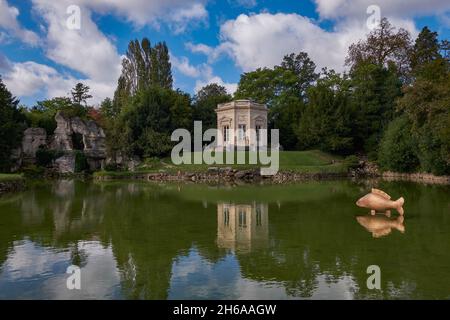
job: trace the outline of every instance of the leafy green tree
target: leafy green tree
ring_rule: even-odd
[[[308,102],[301,117],[299,126],[297,132],[300,148],[304,149],[313,148],[317,148],[326,151],[343,154],[349,154],[355,151],[355,145],[354,140],[355,132],[354,121],[357,112],[352,101],[352,95],[351,80],[345,75],[341,76],[333,71],[324,70],[323,75],[317,82],[315,86],[310,87],[307,94]]]
[[[100,111],[103,117],[107,118],[108,119],[113,119],[117,117],[119,115],[120,111],[121,110],[117,110],[116,107],[113,102],[110,98],[105,98],[100,105]]]
[[[154,54],[156,57],[156,63],[151,67],[157,72],[153,73],[158,75],[153,80],[152,78],[152,83],[166,89],[172,89],[173,84],[173,80],[171,68],[170,57],[168,48],[165,42],[156,44],[153,50]]]
[[[242,74],[238,86],[235,96],[236,99],[249,99],[264,104],[271,105],[276,94],[275,90],[276,86],[274,81],[275,73],[273,69],[265,68],[258,68],[256,71],[250,72]]]
[[[118,85],[114,95],[114,101],[115,109],[121,109],[128,103],[129,99],[141,91],[146,90],[152,86],[157,86],[171,90],[173,83],[169,51],[165,43],[159,43],[152,47],[150,40],[144,38],[140,43],[138,40],[130,41],[125,57],[122,62],[122,73],[118,81]]]
[[[203,129],[205,130],[217,127],[217,117],[215,111],[218,104],[228,102],[232,100],[231,95],[228,94],[226,88],[215,83],[209,84],[200,89],[194,97],[193,112],[193,118],[198,121],[202,121]]]
[[[23,132],[25,128],[25,118],[19,110],[18,107],[19,100],[16,99],[6,87],[0,76],[0,171],[9,171],[11,163],[11,157],[12,151],[20,145]]]
[[[393,120],[389,125],[381,141],[378,159],[379,166],[383,169],[398,172],[413,172],[417,170],[419,166],[419,160],[417,156],[417,142],[412,135],[412,124],[407,116],[403,115]]]
[[[398,101],[399,109],[405,112],[412,122],[413,126],[412,133],[418,142],[418,156],[420,160],[421,168],[424,171],[442,175],[450,173],[450,133],[449,129],[450,125],[450,74],[447,70],[447,76],[436,75],[436,79],[432,81],[422,78],[418,78],[412,86],[405,88],[404,96]]]
[[[409,52],[411,48],[411,41],[409,32],[402,28],[396,29],[388,20],[387,18],[383,18],[377,28],[370,32],[366,39],[351,45],[346,60],[346,65],[350,66],[353,70],[363,64],[372,64],[384,68],[388,68],[392,70],[395,68],[399,76],[406,81],[409,75]]]
[[[316,66],[314,62],[309,58],[308,54],[304,52],[300,52],[300,53],[296,55],[293,53],[289,55],[285,56],[281,64],[282,69],[291,71],[296,77],[294,88],[299,96],[304,97],[308,88],[317,80],[319,75],[315,72]]]
[[[363,151],[368,154],[370,159],[376,159],[378,146],[383,133],[387,126],[394,116],[396,99],[401,96],[401,91],[402,83],[395,70],[389,69],[370,63],[361,63],[351,72],[352,90],[352,100],[358,113],[354,117],[355,131],[354,141],[356,150]]]
[[[117,144],[122,143],[121,150],[131,155],[136,155],[140,157],[144,157],[164,156],[169,153],[173,145],[170,139],[171,134],[175,129],[182,128],[190,129],[192,125],[190,102],[189,96],[179,91],[175,91],[159,87],[153,87],[138,93],[132,100],[130,104],[120,116],[118,129],[115,133],[123,138],[115,139]]]
[[[92,95],[89,94],[90,88],[89,86],[85,85],[82,83],[77,83],[75,87],[71,90],[72,100],[74,104],[87,106],[87,100],[92,98]]]

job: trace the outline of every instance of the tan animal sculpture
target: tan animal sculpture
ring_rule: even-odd
[[[370,193],[359,199],[356,203],[357,206],[365,208],[371,209],[371,213],[373,216],[377,212],[385,212],[390,216],[390,209],[396,209],[400,215],[404,214],[403,206],[404,202],[404,198],[402,197],[395,201],[392,201],[390,196],[383,191],[376,189],[372,189],[371,193]]]
[[[374,238],[379,238],[387,235],[391,233],[393,228],[403,233],[405,232],[404,220],[404,216],[398,216],[397,219],[391,219],[385,216],[381,215],[373,216],[367,215],[365,216],[357,216],[356,218],[360,225],[362,225],[367,231],[371,233]]]

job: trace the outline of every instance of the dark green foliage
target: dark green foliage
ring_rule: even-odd
[[[377,149],[384,130],[389,122],[393,119],[396,99],[401,96],[401,82],[395,70],[388,69],[374,64],[361,64],[356,66],[351,74],[352,82],[352,99],[357,113],[354,119],[355,131],[355,149],[366,152],[372,159],[376,158]]]
[[[404,115],[397,118],[390,123],[382,139],[379,151],[378,161],[382,169],[399,172],[413,172],[417,170],[419,165],[419,160],[417,156],[417,141],[413,138],[411,130],[412,130],[412,125],[407,116]]]
[[[217,116],[215,110],[218,104],[228,102],[232,100],[231,96],[227,93],[226,88],[217,84],[213,83],[208,85],[204,87],[198,92],[194,98],[193,111],[193,120],[202,121],[203,129],[204,130],[217,127]]]
[[[62,156],[63,156],[63,152],[58,151],[54,150],[50,150],[46,148],[41,147],[36,153],[36,162],[38,166],[42,167],[46,167],[50,166],[53,162],[55,160]]]
[[[26,123],[25,118],[18,108],[19,101],[11,94],[3,83],[0,77],[0,172],[5,172],[9,171],[11,163],[11,159],[10,159],[12,151],[20,145],[21,140]]]
[[[72,100],[73,104],[78,105],[82,105],[87,106],[87,100],[92,98],[92,95],[89,94],[90,88],[90,87],[85,85],[81,83],[77,83],[75,87],[71,90]]]
[[[175,129],[182,128],[190,129],[192,125],[192,120],[189,96],[181,92],[159,87],[153,87],[138,93],[133,99],[130,104],[121,115],[117,125],[119,129],[115,132],[119,137],[115,141],[116,145],[121,145],[121,150],[130,155],[136,155],[142,157],[163,156],[169,153],[173,145],[169,138]]]
[[[45,171],[45,168],[40,166],[34,165],[28,165],[28,166],[21,168],[21,171],[25,177],[34,178],[41,178]]]
[[[308,90],[308,102],[302,115],[299,122],[299,126],[296,132],[298,136],[299,146],[303,149],[318,148],[322,150],[342,154],[349,154],[356,151],[355,139],[356,129],[354,125],[357,112],[352,100],[351,82],[348,77],[337,74],[333,71],[324,70],[322,78],[318,80],[316,85],[312,87]]]
[[[86,157],[82,151],[76,150],[75,153],[75,172],[78,173],[85,171],[89,168]]]
[[[437,45],[437,35],[424,28],[416,41],[412,55],[413,72],[416,78],[413,84],[405,88],[404,95],[398,102],[399,110],[405,113],[412,123],[412,134],[417,142],[416,148],[422,171],[438,174],[450,174],[450,62],[440,54],[441,49]]]
[[[115,107],[117,107],[110,98],[107,98],[101,102],[100,110],[101,114],[105,116],[105,118],[113,118],[117,117],[120,111]]]
[[[437,32],[430,31],[428,27],[424,27],[420,33],[416,40],[413,48],[410,54],[410,61],[412,72],[414,76],[425,77],[431,79],[435,76],[434,72],[433,72],[435,68],[430,68],[430,64],[441,64],[443,58],[440,53],[440,47]]]
[[[126,55],[122,63],[122,73],[118,81],[118,86],[115,92],[113,103],[115,111],[120,110],[126,106],[130,98],[137,94],[138,92],[146,90],[153,86],[156,86],[167,89],[172,89],[173,83],[169,51],[165,42],[159,43],[152,47],[150,40],[145,38],[140,42],[136,40],[130,42],[128,48]]]

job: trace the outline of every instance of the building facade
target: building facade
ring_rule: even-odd
[[[227,103],[219,104],[216,110],[217,116],[217,127],[219,131],[217,146],[220,149],[229,149],[235,147],[242,147],[251,150],[256,150],[257,147],[266,147],[267,143],[261,131],[264,128],[267,133],[267,120],[268,110],[266,105],[256,103],[249,100],[237,100]]]

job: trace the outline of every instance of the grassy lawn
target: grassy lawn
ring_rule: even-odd
[[[23,179],[22,175],[18,174],[8,174],[0,173],[0,182],[9,181],[14,181]]]
[[[310,150],[308,151],[283,151],[279,153],[280,167],[280,171],[289,171],[301,173],[343,173],[347,172],[347,167],[342,158],[338,157],[316,150]],[[229,167],[239,170],[254,169],[262,166],[267,168],[267,165],[262,165],[258,160],[258,164],[248,164],[250,155],[249,152],[245,152],[240,154],[245,157],[247,164],[208,164],[204,163],[200,164],[188,164],[174,165],[170,158],[158,159],[147,159],[133,174],[141,174],[160,172],[175,173],[179,171],[186,172],[205,172],[211,167],[216,167],[220,168]],[[94,175],[99,176],[125,177],[132,174],[128,172],[98,172]],[[225,154],[217,154],[217,156],[222,156],[225,160]],[[235,159],[238,157],[235,152]]]

